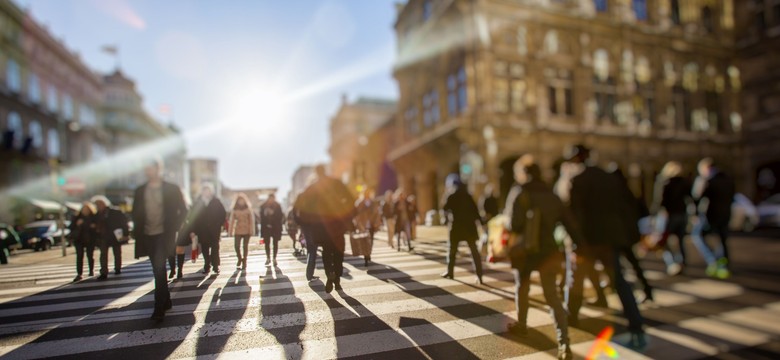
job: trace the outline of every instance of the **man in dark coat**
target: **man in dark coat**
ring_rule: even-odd
[[[316,263],[318,243],[316,238],[313,234],[314,228],[316,228],[318,223],[317,210],[317,206],[313,198],[314,187],[308,186],[302,193],[298,195],[295,201],[292,212],[296,222],[300,226],[302,235],[306,243],[307,256],[306,277],[307,281],[313,281],[319,279],[314,274]]]
[[[447,186],[449,193],[446,197],[445,202],[442,208],[451,218],[449,222],[450,231],[449,234],[449,251],[447,261],[447,270],[441,277],[452,279],[454,275],[454,270],[459,243],[464,240],[468,245],[470,249],[473,263],[477,277],[477,283],[482,285],[482,264],[476,242],[479,238],[477,224],[481,221],[479,211],[475,202],[469,193],[467,187],[460,180],[458,174],[450,174],[446,180]]]
[[[101,280],[106,280],[108,276],[108,252],[110,247],[112,249],[114,258],[114,268],[116,276],[121,273],[121,242],[126,242],[129,234],[128,229],[128,222],[126,217],[120,210],[110,207],[110,203],[108,199],[102,196],[98,196],[92,199],[97,209],[97,213],[94,218],[99,247],[100,247],[100,276],[96,279]]]
[[[183,235],[193,238],[197,236],[201,249],[204,260],[204,267],[202,271],[203,275],[208,275],[212,270],[216,275],[220,272],[219,268],[220,262],[219,251],[221,236],[221,232],[226,220],[226,212],[224,206],[219,199],[215,197],[213,185],[209,184],[205,184],[202,188],[200,197],[193,206],[187,217],[187,221],[186,230]]]
[[[144,169],[148,182],[142,185],[135,190],[132,218],[134,222],[135,252],[136,258],[149,256],[155,280],[155,305],[152,320],[163,321],[165,312],[172,307],[166,275],[166,260],[175,253],[175,245],[176,235],[181,227],[186,215],[186,207],[180,187],[162,180],[162,161],[157,159],[148,164]]]
[[[567,313],[557,292],[556,279],[564,259],[564,254],[555,240],[554,234],[557,224],[563,224],[575,243],[582,242],[579,232],[570,214],[561,201],[541,178],[541,171],[538,165],[534,163],[532,157],[527,155],[520,158],[514,165],[514,175],[516,182],[508,195],[505,213],[507,217],[509,230],[519,236],[537,234],[538,247],[531,254],[524,243],[519,243],[510,251],[510,255],[516,287],[515,298],[518,322],[509,327],[509,331],[522,336],[527,335],[527,317],[529,306],[530,276],[533,270],[539,270],[541,285],[547,304],[552,309],[553,323],[557,335],[559,359],[572,359],[572,354],[569,341]],[[528,222],[529,211],[538,220],[535,225]],[[529,226],[539,226],[533,231],[527,231]],[[521,239],[526,242],[532,239]]]
[[[277,263],[278,244],[281,238],[282,232],[282,228],[284,221],[284,214],[280,205],[276,200],[274,194],[270,194],[266,202],[260,208],[260,212],[261,236],[264,240],[265,244],[265,250],[267,258],[265,265],[270,265],[272,260],[275,267]],[[273,245],[273,252],[271,252],[271,245]]]
[[[726,241],[729,234],[729,224],[731,217],[731,208],[735,193],[735,185],[732,179],[718,169],[711,158],[705,158],[699,162],[698,167],[699,175],[693,185],[693,198],[697,204],[697,216],[691,234],[691,238],[708,265],[706,271],[707,275],[723,279],[730,277],[729,264],[729,255]],[[709,233],[716,233],[720,239],[720,247],[714,251],[705,243],[704,236]]]
[[[345,248],[345,241],[344,234],[351,226],[354,215],[354,204],[355,200],[346,187],[341,181],[326,175],[324,166],[319,165],[315,169],[317,179],[311,186],[311,191],[309,201],[313,204],[314,220],[311,226],[311,233],[317,244],[323,247],[322,258],[327,277],[325,292],[331,292],[334,288],[341,291],[340,279],[343,273],[343,260]]]
[[[583,236],[583,241],[578,246],[573,280],[566,294],[570,315],[569,324],[576,325],[580,308],[583,300],[583,279],[594,267],[595,260],[601,262],[605,273],[610,277],[610,283],[615,289],[622,303],[624,314],[629,323],[630,338],[625,345],[632,348],[643,348],[646,344],[643,328],[643,321],[636,302],[631,285],[624,279],[619,259],[621,249],[627,245],[633,233],[626,209],[634,205],[635,199],[627,197],[630,192],[615,176],[589,163],[589,149],[582,145],[578,145],[569,150],[568,162],[584,167],[580,173],[572,178],[569,197],[570,201],[570,208]]]

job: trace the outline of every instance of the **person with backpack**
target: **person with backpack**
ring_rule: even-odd
[[[508,195],[505,211],[508,223],[507,228],[518,237],[518,241],[510,249],[510,257],[516,286],[515,300],[517,312],[517,322],[509,326],[509,331],[520,336],[528,335],[527,318],[529,306],[530,276],[533,270],[539,270],[542,290],[548,306],[552,309],[553,321],[557,336],[558,348],[558,359],[572,359],[572,354],[568,334],[568,315],[558,294],[556,280],[561,264],[564,260],[564,253],[555,240],[554,233],[557,224],[563,224],[575,243],[580,241],[579,233],[570,214],[561,201],[541,178],[541,170],[529,154],[517,160],[514,166],[514,175],[516,182]]]

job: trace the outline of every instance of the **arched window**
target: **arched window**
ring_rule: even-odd
[[[708,6],[704,6],[701,11],[701,17],[702,25],[707,33],[711,33],[714,31],[714,27],[713,14],[712,9]]]
[[[47,142],[48,152],[49,156],[53,158],[60,156],[60,139],[57,130],[52,128],[48,130],[47,138]]]
[[[32,139],[32,144],[34,148],[38,149],[42,147],[43,143],[43,138],[42,129],[38,121],[34,120],[29,124],[29,131],[30,135],[29,135]]]
[[[671,18],[672,22],[676,25],[681,25],[680,8],[679,0],[671,0],[670,5],[670,10]]]
[[[28,94],[29,98],[32,102],[37,104],[40,103],[41,98],[40,83],[39,79],[35,73],[30,72],[28,78]]]
[[[595,51],[593,63],[595,76],[601,81],[606,81],[609,77],[609,59],[608,52],[603,49],[599,49]]]
[[[6,71],[7,84],[9,89],[14,92],[19,93],[21,89],[21,77],[20,68],[17,62],[13,59],[9,58],[7,62]]]
[[[48,89],[47,98],[47,103],[49,111],[53,112],[57,112],[58,110],[58,95],[56,87],[53,85],[49,85]]]
[[[23,140],[24,133],[21,118],[18,113],[14,112],[10,112],[7,119],[7,124],[8,130],[13,132],[13,142],[12,146],[16,148],[20,146]]]

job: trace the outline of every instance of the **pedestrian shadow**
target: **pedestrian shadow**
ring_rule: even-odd
[[[136,291],[139,287],[154,282],[148,260],[123,267],[123,274],[116,278],[110,276],[108,281],[98,282],[85,281],[66,285],[5,304],[0,304],[0,313],[3,309],[24,311],[25,307],[46,305],[52,310],[12,316],[0,316],[0,324],[7,325],[15,323],[22,325],[37,321],[63,319],[62,324],[53,329],[47,328],[25,327],[17,333],[0,335],[0,339],[7,340],[14,337],[23,337],[25,333],[34,334],[38,331],[46,331],[43,335],[3,355],[4,358],[38,358],[55,356],[78,359],[96,357],[118,359],[164,358],[175,352],[185,337],[170,342],[161,337],[158,342],[151,343],[135,338],[136,346],[111,340],[118,334],[151,333],[165,333],[167,328],[179,326],[192,326],[196,321],[193,311],[182,312],[181,308],[195,307],[213,279],[200,280],[198,286],[175,286],[172,290],[173,308],[162,323],[157,323],[149,319],[154,305],[154,289],[150,290],[132,302],[122,306],[115,306],[116,301]],[[183,299],[176,299],[175,294],[186,291],[188,295]],[[106,339],[102,341],[81,342],[82,338]],[[125,286],[113,279],[121,279],[131,285]],[[132,346],[133,351],[127,351],[127,346]],[[36,301],[36,297],[47,299]]]
[[[268,266],[264,276],[260,278],[260,309],[259,326],[274,337],[277,343],[282,345],[285,359],[301,359],[303,349],[299,346],[284,346],[288,344],[300,344],[302,331],[306,328],[306,314],[303,302],[296,296],[294,287],[289,277],[285,275],[279,267]],[[292,321],[292,326],[279,326],[280,320],[285,318]],[[278,301],[280,298],[292,301]],[[295,316],[302,316],[302,319],[296,319]]]
[[[230,277],[224,287],[220,288],[213,294],[209,305],[209,309],[205,316],[204,323],[205,325],[200,329],[196,347],[196,356],[208,355],[221,353],[232,336],[234,331],[237,327],[238,323],[244,316],[249,305],[252,292],[251,288],[246,280],[245,272],[236,270]],[[220,308],[220,302],[229,302],[233,303],[237,302],[244,305],[236,308]],[[219,323],[218,327],[212,325]]]
[[[412,358],[424,358],[424,353],[415,347],[417,346],[382,320],[368,308],[358,300],[350,296],[343,290],[336,293],[345,303],[340,302],[333,296],[322,291],[321,282],[309,282],[310,288],[326,303],[331,313],[336,350],[336,357],[340,359],[364,359],[369,355],[361,353],[370,344],[358,344],[360,334],[370,333],[375,334],[383,332],[381,344],[371,344],[391,349],[386,351],[377,353],[371,353],[370,357],[382,357],[389,354],[398,355],[392,349],[401,349],[405,356]]]

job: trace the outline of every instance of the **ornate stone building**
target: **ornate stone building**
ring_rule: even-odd
[[[744,164],[744,171],[749,177],[747,194],[755,194],[755,200],[760,201],[775,193],[780,193],[780,66],[780,1],[746,0],[736,11],[736,31],[739,68],[742,69],[744,115],[745,123],[744,137],[746,148],[747,160]]]
[[[555,175],[555,166],[567,146],[583,142],[596,150],[599,163],[615,162],[629,174],[633,191],[648,196],[656,173],[666,160],[681,160],[691,173],[700,157],[713,156],[732,173],[743,152],[739,143],[742,120],[739,110],[740,72],[733,59],[733,1],[727,0],[521,0],[446,1],[412,0],[399,8],[396,24],[398,51],[394,73],[400,92],[396,129],[398,144],[390,154],[402,185],[417,194],[421,212],[437,207],[447,173],[460,171],[477,195],[486,183],[498,185],[504,196],[512,182],[511,165],[520,154],[535,154],[550,181]]]

